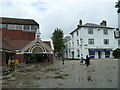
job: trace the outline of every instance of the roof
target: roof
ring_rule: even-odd
[[[39,24],[35,21],[32,19],[25,19],[15,18],[1,17],[0,18],[0,23],[7,24],[16,24],[29,25],[35,25],[39,26]]]
[[[21,50],[22,49],[30,43],[33,41],[28,40],[30,41],[24,40],[0,40],[2,43],[1,45],[0,43],[0,48],[13,51],[17,50]],[[51,49],[51,45],[50,41],[42,41],[49,46]]]
[[[51,49],[51,46],[50,41],[42,41],[49,46]]]
[[[8,50],[13,51],[15,50],[4,40],[0,39],[0,48],[4,50]]]
[[[28,44],[24,47],[21,49],[21,53],[24,53],[27,49],[29,52],[33,52],[32,51],[36,46],[37,44],[37,48],[39,46],[49,51],[49,52],[53,52],[54,50],[40,39],[41,38],[37,38],[35,39]]]
[[[115,28],[105,26],[92,23],[87,23],[82,26],[84,27],[89,27],[100,28],[104,28],[113,29]]]
[[[71,39],[71,36],[66,36],[64,39],[65,42]]]
[[[27,44],[31,42],[32,41],[19,40],[4,40],[4,43],[5,41],[7,45],[13,49],[11,50],[17,50],[21,49],[27,45]],[[3,48],[7,48],[5,47],[3,46]]]
[[[71,34],[80,28],[85,27],[86,27],[99,28],[101,28],[112,29],[116,29],[114,28],[105,26],[92,23],[87,23],[83,25],[78,25],[78,27],[69,34]]]

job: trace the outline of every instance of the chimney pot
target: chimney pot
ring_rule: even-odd
[[[105,26],[107,26],[107,23],[104,19],[100,24],[100,25]]]
[[[82,25],[82,20],[80,18],[79,25]]]

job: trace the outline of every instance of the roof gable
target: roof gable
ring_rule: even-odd
[[[52,53],[53,51],[52,47],[51,49],[50,47],[51,46],[49,46],[41,40],[38,38],[36,38],[36,39],[32,41],[22,49],[21,50],[22,54],[23,53],[27,52],[32,53],[32,52],[35,47],[39,47],[43,50],[44,54],[45,52],[49,52]]]

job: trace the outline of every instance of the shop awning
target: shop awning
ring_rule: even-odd
[[[97,52],[98,51],[114,51],[111,49],[89,49],[89,51]]]
[[[89,51],[97,52],[96,51],[98,50],[96,49],[89,49]]]
[[[105,49],[105,51],[114,51],[111,49]]]

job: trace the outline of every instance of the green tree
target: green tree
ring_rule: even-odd
[[[116,2],[115,7],[116,8],[118,8],[117,12],[120,13],[120,0],[117,1],[119,2]]]
[[[58,53],[59,58],[60,57],[62,52],[65,47],[64,39],[62,38],[64,38],[64,34],[62,30],[57,28],[57,30],[56,28],[52,34],[52,35],[51,39],[53,40],[54,47],[55,49],[55,53]]]
[[[120,48],[118,48],[113,51],[113,56],[116,58],[120,58]]]

